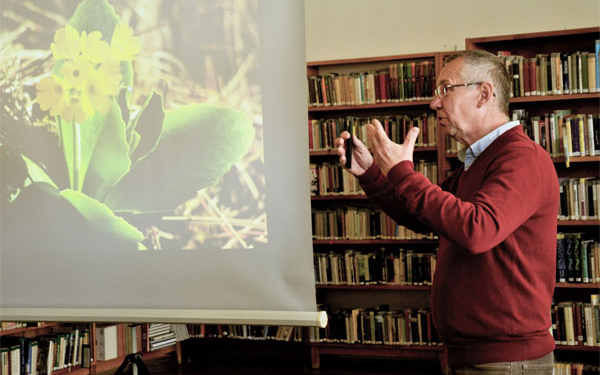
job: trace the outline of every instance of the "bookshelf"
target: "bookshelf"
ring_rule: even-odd
[[[330,320],[329,328],[321,330],[311,329],[308,342],[312,368],[320,368],[321,355],[393,358],[441,361],[443,347],[437,343],[428,342],[427,325],[423,314],[421,339],[396,332],[391,334],[390,322],[398,323],[401,315],[405,314],[404,328],[410,330],[409,314],[415,320],[418,313],[426,314],[429,305],[430,277],[413,281],[407,278],[399,279],[399,265],[405,264],[407,253],[427,259],[425,269],[431,273],[438,241],[434,234],[424,237],[403,231],[383,219],[363,194],[354,187],[351,177],[345,176],[338,163],[332,142],[340,132],[349,126],[363,142],[367,140],[364,126],[372,118],[380,119],[392,139],[399,143],[410,126],[419,126],[427,135],[417,141],[414,160],[416,168],[420,166],[431,181],[438,181],[442,173],[437,167],[440,160],[439,136],[434,113],[429,107],[438,73],[439,53],[426,53],[341,60],[313,62],[307,64],[309,92],[309,128],[311,173],[314,179],[311,199],[314,226],[313,241],[317,282],[317,302],[327,307]],[[340,322],[346,316],[356,333],[350,337],[341,333]],[[364,327],[378,318],[380,324],[387,333],[376,334]],[[371,227],[356,234],[354,228],[347,228],[351,220]],[[370,77],[377,79],[381,79],[378,85],[369,85]],[[391,258],[395,258],[397,263],[394,271]],[[338,264],[344,264],[345,271],[338,269]],[[347,80],[356,80],[349,86]],[[355,99],[364,95],[367,99]],[[381,266],[387,271],[379,272]],[[381,265],[388,260],[388,266]]]
[[[466,39],[466,49],[481,49],[497,54],[507,55],[507,58],[520,63],[534,62],[538,65],[543,65],[543,59],[555,57],[554,61],[547,62],[551,71],[553,67],[564,73],[564,68],[572,62],[586,65],[582,55],[587,52],[590,57],[594,52],[594,42],[600,38],[600,27],[487,37]],[[555,111],[567,109],[573,114],[600,114],[600,88],[592,90],[593,85],[586,85],[583,69],[568,69],[570,88],[569,93],[565,93],[567,87],[565,74],[556,74],[549,78],[545,95],[533,95],[533,82],[529,80],[529,95],[526,88],[511,98],[509,111],[523,110],[529,114],[521,122],[526,128],[531,127],[536,116],[548,120]],[[558,363],[573,362],[596,365],[600,346],[588,346],[585,342],[585,328],[578,327],[576,318],[571,322],[559,318],[553,330],[556,340],[555,358]],[[564,133],[558,132],[558,148],[552,142],[551,132],[547,132],[546,148],[552,157],[559,178],[576,179],[589,176],[597,181],[600,177],[600,151],[590,155],[589,150],[584,156],[565,156]],[[554,295],[556,305],[572,303],[589,303],[591,296],[599,293],[600,285],[596,279],[589,283],[577,282],[561,282],[557,282]],[[582,239],[590,239],[597,242],[599,238],[600,217],[585,218],[567,215],[559,218],[558,233],[581,233]],[[561,328],[562,324],[573,325],[575,339],[567,344],[564,337],[567,332],[557,332],[567,328]],[[517,80],[526,81],[524,70],[514,71]],[[580,76],[574,90],[573,75]],[[568,141],[567,152],[574,149]],[[540,88],[536,81],[536,92]],[[530,80],[534,70],[530,70]],[[562,53],[563,57],[555,54]],[[535,79],[541,78],[536,74]]]
[[[13,328],[9,323],[3,322],[3,327],[0,331],[0,342],[2,342],[2,348],[11,348],[6,342],[20,338],[24,338],[34,341],[36,345],[46,338],[53,339],[62,336],[66,337],[66,343],[60,344],[56,340],[52,349],[55,362],[51,371],[40,371],[41,362],[39,348],[37,356],[37,373],[46,373],[56,375],[68,374],[73,375],[93,375],[104,372],[113,371],[119,367],[125,358],[128,345],[131,345],[131,337],[126,337],[127,324],[116,324],[117,337],[115,342],[117,357],[105,360],[98,360],[98,351],[97,332],[100,327],[97,323],[22,323]],[[179,344],[150,351],[140,347],[136,352],[142,354],[145,361],[177,351],[178,359],[180,360],[180,348]],[[89,355],[78,355],[79,360],[68,360],[71,352],[69,340],[72,336],[72,342],[79,342],[77,351],[85,354],[87,345]],[[70,335],[69,330],[77,328],[79,332],[78,336]],[[9,355],[2,353],[6,357],[1,361],[8,359],[7,366],[12,365]],[[141,346],[141,330],[138,339]],[[24,350],[20,349],[19,358]],[[141,328],[144,324],[136,326]],[[28,357],[26,361],[31,363]],[[21,374],[27,373],[21,370]],[[63,359],[59,359],[62,355]]]

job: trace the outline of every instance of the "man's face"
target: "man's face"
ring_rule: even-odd
[[[458,87],[448,88],[445,96],[436,96],[430,104],[430,108],[436,111],[438,121],[440,128],[445,130],[448,135],[467,146],[474,142],[470,136],[473,132],[473,116],[478,93],[477,86],[469,86],[467,87]],[[437,84],[454,85],[468,83],[463,81],[460,73],[463,65],[462,59],[458,59],[452,61],[445,65],[440,74]]]

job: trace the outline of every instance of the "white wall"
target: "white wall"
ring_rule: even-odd
[[[465,38],[600,26],[600,0],[370,0],[305,0],[305,16],[307,61],[316,61],[442,51],[460,50],[465,48]]]

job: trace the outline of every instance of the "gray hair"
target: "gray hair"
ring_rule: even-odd
[[[445,60],[446,63],[459,59],[463,60],[463,66],[460,73],[465,82],[490,82],[494,88],[494,92],[497,98],[498,106],[503,113],[508,115],[511,82],[505,65],[503,61],[492,53],[481,50],[470,50],[466,51],[461,51],[449,56]]]

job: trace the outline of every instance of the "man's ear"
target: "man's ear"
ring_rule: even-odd
[[[480,92],[479,107],[480,107],[487,103],[491,100],[494,95],[494,92],[493,87],[490,82],[485,82],[480,85]]]

